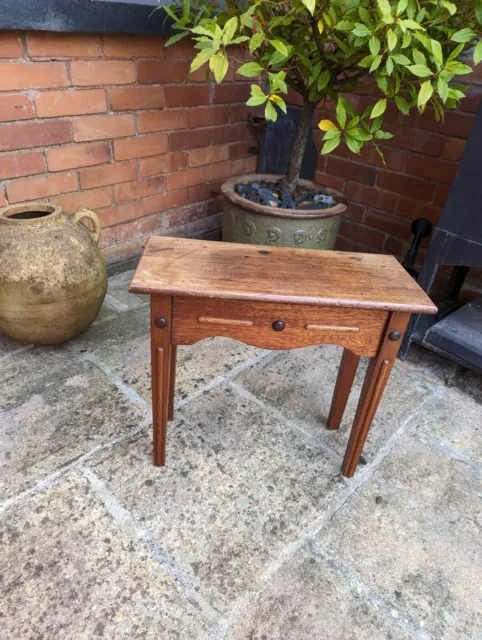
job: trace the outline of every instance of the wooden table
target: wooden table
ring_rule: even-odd
[[[130,292],[149,294],[151,298],[151,338],[154,465],[165,466],[167,421],[173,418],[176,356],[176,345],[189,345],[208,337],[225,336],[265,349],[288,349],[320,344],[338,344],[344,348],[328,420],[328,429],[339,428],[361,355],[370,358],[342,467],[343,474],[349,478],[354,474],[370,427],[385,387],[411,313],[435,313],[437,309],[422,290],[392,256],[296,249],[161,237],[151,237],[147,244],[130,286]]]

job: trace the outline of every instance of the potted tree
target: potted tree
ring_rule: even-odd
[[[223,239],[264,244],[273,243],[331,248],[334,244],[340,216],[346,208],[337,194],[321,192],[316,185],[299,179],[301,165],[315,110],[320,103],[331,103],[335,106],[332,119],[322,119],[318,126],[324,133],[321,153],[326,155],[344,143],[356,155],[367,144],[373,145],[382,156],[378,143],[393,136],[383,129],[384,114],[390,101],[406,116],[413,108],[423,112],[429,107],[437,120],[443,118],[445,109],[455,109],[469,87],[456,84],[459,78],[473,69],[459,59],[464,51],[474,47],[473,60],[476,65],[482,60],[482,41],[478,41],[482,20],[482,0],[395,0],[292,0],[288,2],[275,0],[181,0],[163,8],[171,18],[176,32],[168,41],[169,45],[185,37],[193,37],[198,52],[191,64],[191,72],[206,65],[208,78],[212,73],[217,84],[222,82],[230,66],[241,76],[254,79],[247,105],[263,107],[266,119],[274,121],[287,109],[285,99],[290,90],[302,96],[302,107],[287,176],[247,175],[230,180],[223,185],[224,201]],[[370,84],[378,93],[375,103],[361,113],[350,104],[349,95]],[[251,55],[239,55],[243,48]]]

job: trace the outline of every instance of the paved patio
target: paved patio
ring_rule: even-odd
[[[85,335],[59,348],[24,347],[0,337],[0,423],[1,445],[0,569],[1,579],[0,636],[1,640],[184,639],[275,640],[482,639],[482,406],[482,379],[425,351],[414,349],[410,362],[397,362],[364,452],[364,463],[350,482],[340,475],[341,459],[362,378],[360,371],[342,430],[328,433],[325,424],[341,350],[336,347],[317,347],[288,352],[267,352],[225,339],[208,340],[179,350],[176,417],[169,429],[167,467],[159,471],[151,465],[148,299],[126,293],[131,272],[112,277],[106,302],[96,322]]]

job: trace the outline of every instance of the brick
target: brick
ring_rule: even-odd
[[[119,205],[114,205],[109,207],[98,209],[96,212],[99,217],[103,227],[111,226],[142,217],[144,214],[144,209],[142,200],[136,200]]]
[[[423,200],[429,201],[432,199],[434,187],[431,183],[422,179],[400,174],[392,173],[385,171],[379,171],[377,178],[377,186],[381,189],[397,193],[403,195],[409,194],[413,197]]]
[[[114,85],[133,84],[136,80],[136,71],[135,64],[131,61],[98,60],[94,61],[71,61],[70,68],[72,85],[79,86]]]
[[[105,93],[103,89],[96,89],[92,90],[51,91],[39,93],[36,99],[37,115],[42,118],[48,118],[62,116],[88,115],[89,114],[102,113],[106,111],[106,104]]]
[[[6,179],[20,177],[44,172],[44,164],[42,152],[26,152],[24,153],[17,153],[0,156],[0,179]]]
[[[334,190],[340,193],[343,193],[345,186],[345,179],[335,176],[329,175],[325,173],[316,173],[316,183]]]
[[[8,183],[7,188],[7,195],[10,203],[14,203],[26,200],[36,200],[63,193],[67,193],[78,190],[77,179],[74,171],[31,178],[25,178]]]
[[[382,248],[385,240],[385,234],[378,231],[353,222],[343,219],[340,228],[341,235],[363,245],[379,250]]]
[[[169,174],[166,178],[166,192],[172,191],[180,189],[205,182],[207,178],[207,171],[205,167],[193,169],[185,171]]]
[[[65,121],[47,121],[45,122],[29,122],[18,124],[11,124],[5,125],[0,128],[0,151],[4,151],[53,145],[72,141],[72,136],[70,123]]]
[[[258,157],[256,156],[252,156],[250,157],[245,159],[245,167],[244,171],[247,173],[252,173],[257,171],[258,163]]]
[[[138,114],[138,127],[139,133],[148,133],[158,131],[165,131],[179,129],[186,129],[188,126],[188,122],[189,114],[187,110],[181,109],[174,109],[172,110],[165,110],[152,113],[150,112]]]
[[[379,147],[383,154],[383,160],[379,155],[373,145],[365,145],[362,149],[360,155],[356,157],[362,162],[380,167],[393,171],[403,171],[405,166],[407,155],[406,151],[396,149],[383,145]]]
[[[171,86],[165,88],[166,96],[166,105],[169,107],[185,107],[210,104],[210,96],[209,87],[205,86]]]
[[[137,256],[142,252],[144,245],[144,240],[141,238],[135,238],[125,243],[112,244],[112,246],[107,246],[102,252],[106,261],[117,261],[132,257]],[[123,225],[118,225],[117,227],[106,229],[110,231],[115,243],[115,233]]]
[[[84,168],[79,171],[81,189],[89,189],[97,187],[131,181],[137,179],[137,164],[136,159],[122,163],[114,163],[100,166]]]
[[[23,53],[21,41],[19,36],[17,32],[2,31],[0,34],[0,58],[7,58],[11,59],[23,57]]]
[[[182,152],[177,152],[141,159],[139,163],[139,176],[144,177],[180,171],[187,169],[188,157],[186,153]]]
[[[164,89],[160,87],[126,87],[124,88],[109,88],[108,93],[111,109],[115,111],[149,109],[156,109],[164,107],[165,103]]]
[[[388,146],[438,157],[441,154],[445,144],[445,137],[436,133],[432,133],[418,129],[408,129],[400,127],[386,127],[395,137],[386,141],[384,146]]]
[[[234,176],[242,174],[245,170],[244,160],[231,160],[231,161],[215,164],[208,166],[208,181],[212,181],[220,179]]]
[[[74,118],[72,122],[74,138],[76,142],[106,139],[131,136],[135,135],[135,123],[133,114],[124,114],[126,115],[100,116],[88,116],[80,118]]]
[[[205,200],[209,200],[220,195],[221,191],[221,187],[222,181],[217,181],[215,182],[205,183],[189,187],[189,198],[190,202],[199,202]]]
[[[257,155],[259,152],[259,148],[255,146],[252,142],[248,141],[244,141],[229,145],[229,159],[246,158],[253,155]]]
[[[65,66],[63,62],[4,62],[0,64],[0,91],[35,89],[47,89],[67,86],[67,78]]]
[[[7,201],[3,192],[0,187],[0,207],[3,207],[8,205]]]
[[[139,158],[157,155],[164,153],[167,149],[167,136],[162,134],[157,135],[153,135],[127,140],[118,140],[114,141],[114,156],[116,160],[125,160],[135,158]]]
[[[440,205],[428,203],[414,199],[405,197],[401,197],[398,203],[395,211],[397,216],[405,217],[411,220],[421,217],[426,218],[435,225],[437,225],[441,215],[442,209]]]
[[[352,200],[356,203],[379,209],[385,212],[393,212],[396,206],[398,199],[398,195],[389,191],[385,191],[372,187],[352,182],[346,184],[344,195],[350,200]]]
[[[388,236],[383,246],[384,252],[393,255],[398,259],[402,259],[406,255],[408,247],[406,243],[404,243],[399,239]]]
[[[107,34],[103,36],[104,44],[104,56],[109,57],[122,58],[163,57],[163,40],[159,36],[137,35],[111,34]]]
[[[194,41],[188,37],[187,37],[165,48],[165,56],[168,58],[177,58],[186,59],[191,61],[199,51],[194,48]]]
[[[95,210],[99,208],[109,206],[112,202],[112,191],[111,187],[105,187],[98,189],[88,190],[66,195],[62,195],[49,198],[50,201],[60,206],[65,211],[69,213],[74,213],[83,208],[86,208]]]
[[[440,132],[445,135],[450,135],[467,138],[471,130],[474,118],[474,114],[446,110],[443,121],[436,121],[432,110],[427,110],[424,114],[420,116],[418,123],[419,128],[426,130]],[[464,80],[466,82],[467,76]]]
[[[460,108],[462,111],[466,111],[474,113],[477,113],[479,107],[482,99],[482,93],[480,85],[479,87],[475,87],[470,91],[468,96],[460,102]]]
[[[349,219],[360,223],[364,221],[365,213],[366,210],[364,206],[351,202],[349,202],[346,210],[343,214],[344,217]]]
[[[229,159],[229,147],[225,146],[218,146],[214,147],[200,148],[189,152],[189,167],[196,167],[214,163]]]
[[[116,203],[119,203],[145,197],[147,196],[160,194],[164,192],[164,176],[155,176],[143,179],[116,185],[114,188],[114,198]]]
[[[234,124],[223,127],[216,127],[212,129],[212,135],[211,137],[213,145],[223,144],[254,139],[253,135],[250,131],[246,123],[240,123],[238,124]]]
[[[0,121],[15,121],[35,118],[35,110],[32,102],[28,96],[21,94],[4,94],[0,96]]]
[[[230,119],[230,114],[229,107],[225,106],[210,106],[195,108],[189,110],[189,127],[193,128],[209,126],[221,124],[228,124]]]
[[[251,94],[250,89],[250,85],[246,83],[240,84],[233,84],[229,83],[227,84],[217,85],[215,88],[213,104],[225,103],[246,102],[249,98]]]
[[[459,161],[462,157],[467,141],[465,140],[454,138],[449,138],[446,142],[442,157],[449,160]]]
[[[451,184],[452,183],[458,168],[458,163],[435,158],[427,158],[426,156],[411,154],[407,159],[406,173],[417,176]]]
[[[49,171],[59,171],[74,168],[102,164],[111,160],[111,152],[109,143],[102,142],[80,145],[80,144],[48,150],[46,154],[47,158],[47,164]]]
[[[142,61],[137,64],[137,74],[138,82],[142,84],[183,83],[187,78],[189,70],[189,63],[178,60],[174,61],[170,60],[154,61]]]
[[[176,191],[172,191],[161,195],[148,197],[144,199],[144,211],[146,215],[148,215],[169,209],[182,206],[188,202],[188,191],[185,187]]]
[[[366,212],[364,221],[366,226],[377,229],[383,232],[396,236],[404,238],[411,238],[412,234],[410,228],[411,220],[399,218],[392,216],[387,216],[370,210]]]
[[[434,199],[434,203],[441,205],[445,205],[445,204],[450,192],[450,185],[439,184],[436,188]]]
[[[193,131],[189,130],[169,134],[169,147],[171,151],[176,151],[186,149],[193,149],[201,147],[205,147],[209,145],[211,141],[211,132],[207,129]]]
[[[91,57],[97,57],[101,55],[101,44],[99,35],[79,33],[68,33],[40,31],[31,31],[27,33],[27,46],[28,52],[31,57],[65,58],[74,57],[88,58]]]
[[[374,185],[376,177],[376,169],[352,161],[348,161],[334,156],[329,156],[327,159],[327,165],[326,169],[327,173],[338,176],[342,176],[346,180],[353,181],[371,186]]]

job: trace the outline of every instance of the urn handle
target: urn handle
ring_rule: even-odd
[[[83,209],[74,214],[74,222],[80,222],[83,218],[87,218],[91,220],[94,226],[94,231],[90,233],[92,233],[93,240],[98,244],[100,239],[101,233],[101,224],[99,218],[92,210]]]

